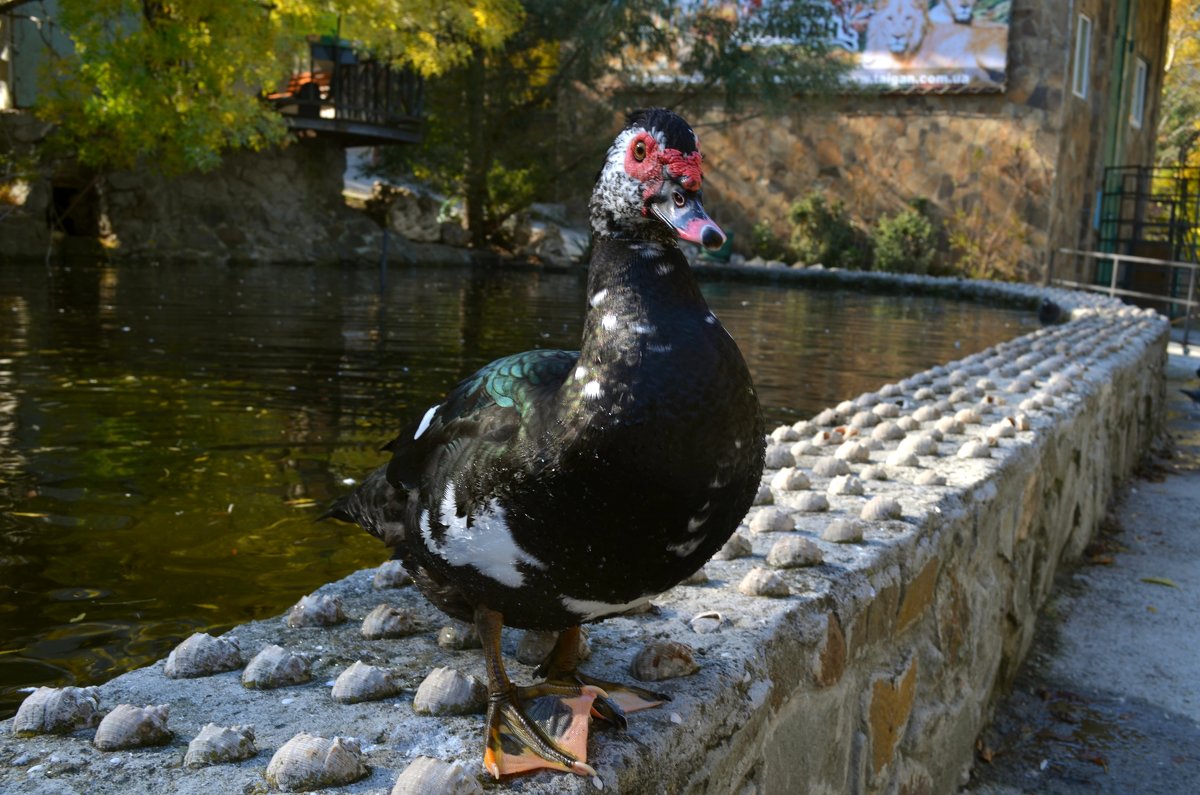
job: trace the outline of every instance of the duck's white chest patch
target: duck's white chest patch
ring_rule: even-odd
[[[482,512],[475,515],[469,526],[466,516],[457,516],[454,483],[447,485],[440,507],[440,519],[446,530],[439,540],[434,540],[428,509],[420,516],[420,531],[427,548],[454,566],[471,566],[484,575],[508,587],[517,588],[524,584],[524,575],[517,564],[521,563],[540,569],[546,568],[544,564],[518,546],[507,524],[504,508],[493,499]]]

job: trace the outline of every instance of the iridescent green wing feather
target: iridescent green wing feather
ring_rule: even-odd
[[[459,383],[443,402],[432,408],[417,422],[413,423],[387,447],[394,454],[388,469],[388,481],[398,487],[437,486],[429,480],[440,482],[469,466],[478,467],[484,460],[491,461],[503,455],[519,437],[522,426],[536,421],[539,406],[551,404],[558,389],[575,365],[579,353],[559,350],[535,350],[512,355],[493,361]]]

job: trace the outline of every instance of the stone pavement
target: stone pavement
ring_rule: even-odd
[[[1200,579],[1200,407],[1179,392],[1179,388],[1200,389],[1200,352],[1194,345],[1186,357],[1178,343],[1171,343],[1167,377],[1167,434],[1151,462],[1125,488],[1121,499],[1080,564],[1060,573],[1056,596],[1046,605],[1030,657],[1018,675],[1012,692],[998,705],[993,725],[981,736],[971,783],[963,792],[979,795],[1011,795],[1015,793],[1200,793]]]

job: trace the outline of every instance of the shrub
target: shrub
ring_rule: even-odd
[[[792,206],[789,217],[793,225],[790,244],[797,258],[806,264],[822,264],[827,267],[866,269],[870,267],[870,242],[868,236],[850,219],[840,199],[828,204],[822,195],[814,192]]]
[[[753,254],[766,260],[782,260],[787,258],[787,252],[784,244],[774,232],[769,221],[761,220],[754,224],[752,231],[752,246]]]
[[[875,267],[880,270],[905,273],[927,274],[936,259],[938,244],[938,236],[932,221],[920,210],[920,204],[906,208],[895,215],[885,216],[877,223],[873,238]]]

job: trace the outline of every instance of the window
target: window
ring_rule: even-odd
[[[1148,63],[1140,57],[1136,57],[1130,108],[1130,125],[1136,129],[1141,129],[1144,121],[1148,75]]]
[[[1081,14],[1078,19],[1076,35],[1073,70],[1072,90],[1075,95],[1086,100],[1088,92],[1092,27],[1092,20],[1088,17]]]

